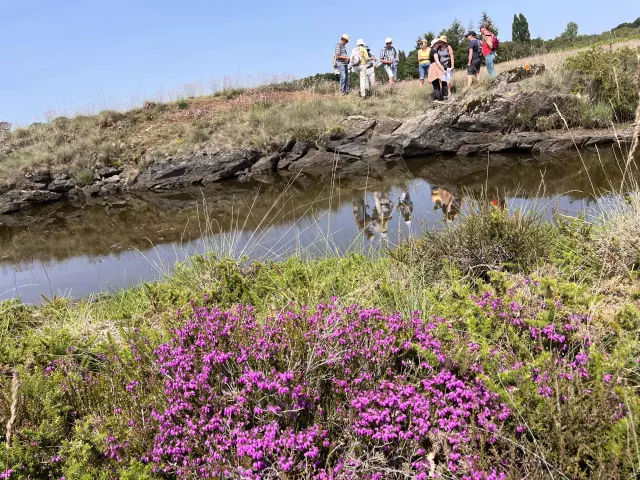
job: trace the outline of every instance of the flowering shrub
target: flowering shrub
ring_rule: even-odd
[[[500,478],[500,474],[480,468],[482,455],[499,455],[501,431],[512,412],[470,372],[458,372],[434,335],[439,322],[424,323],[418,314],[406,319],[399,315],[385,315],[379,310],[339,309],[334,304],[318,306],[315,310],[288,311],[257,323],[250,306],[228,311],[196,307],[192,318],[176,332],[174,340],[159,347],[156,353],[165,384],[168,408],[153,414],[157,424],[152,459],[161,469],[181,476],[263,478],[289,476],[293,478],[379,478],[400,475],[427,479],[430,474],[446,472],[467,479]]]

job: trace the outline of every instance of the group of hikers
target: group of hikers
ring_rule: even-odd
[[[378,58],[371,54],[371,50],[363,39],[358,39],[350,54],[347,53],[347,45],[350,40],[349,35],[343,34],[334,51],[334,71],[339,78],[341,94],[349,94],[351,89],[349,74],[350,69],[359,75],[360,97],[365,98],[373,93],[376,84],[375,69],[378,64],[382,66],[388,78],[388,84],[396,84],[399,59],[398,53],[393,44],[392,38],[387,38]],[[455,68],[455,57],[453,49],[445,35],[433,39],[430,43],[424,38],[419,41],[420,47],[417,52],[420,87],[424,87],[425,77],[433,87],[435,101],[443,101],[450,97],[450,86]],[[499,43],[489,24],[483,23],[481,27],[482,39],[472,30],[466,35],[469,40],[467,74],[469,88],[475,79],[479,81],[483,57],[490,77],[495,79],[495,65],[496,53]]]

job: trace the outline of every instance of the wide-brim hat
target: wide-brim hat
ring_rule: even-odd
[[[350,41],[350,38],[348,34],[343,34],[341,37],[341,39],[346,39],[344,40]]]
[[[388,37],[390,38],[386,38],[385,40],[385,44],[388,43],[392,43],[392,38]]]
[[[438,41],[446,43],[448,43],[447,37],[444,35],[443,35],[438,38]]]
[[[356,43],[357,43],[357,46],[364,46],[365,44],[364,40],[362,39],[358,39]]]
[[[430,46],[433,47],[440,41],[438,38],[434,38],[431,43]]]

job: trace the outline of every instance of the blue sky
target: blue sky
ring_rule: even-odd
[[[341,33],[348,32],[354,40],[362,36],[377,52],[387,35],[393,37],[397,48],[410,49],[419,33],[431,30],[436,32],[447,26],[457,16],[465,26],[472,19],[476,24],[483,8],[487,10],[501,29],[503,41],[510,39],[512,15],[521,12],[528,16],[532,37],[551,38],[562,32],[569,21],[579,23],[581,33],[599,33],[625,21],[631,21],[640,16],[640,2],[636,0],[611,0],[597,10],[592,0],[540,0],[532,2],[458,0],[429,7],[427,3],[404,0],[370,0],[358,5],[352,2],[260,0],[112,0],[108,1],[62,0],[0,0],[0,31],[3,37],[2,70],[0,77],[0,119],[23,125],[49,116],[98,111],[104,108],[125,108],[144,99],[169,98],[188,84],[202,83],[203,88],[220,85],[226,75],[239,85],[274,74],[303,76],[329,70],[333,48]]]

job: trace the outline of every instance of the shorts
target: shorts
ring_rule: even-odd
[[[477,57],[479,58],[473,58],[470,66],[467,67],[467,74],[470,76],[474,76],[479,74],[480,72],[482,62],[481,58]]]
[[[384,64],[384,69],[387,74],[389,78],[394,78],[394,80],[397,76],[397,65],[394,65]]]
[[[423,64],[419,65],[419,70],[418,68],[419,74],[419,76],[420,80],[424,80],[428,75],[430,64],[426,63],[428,64]]]

